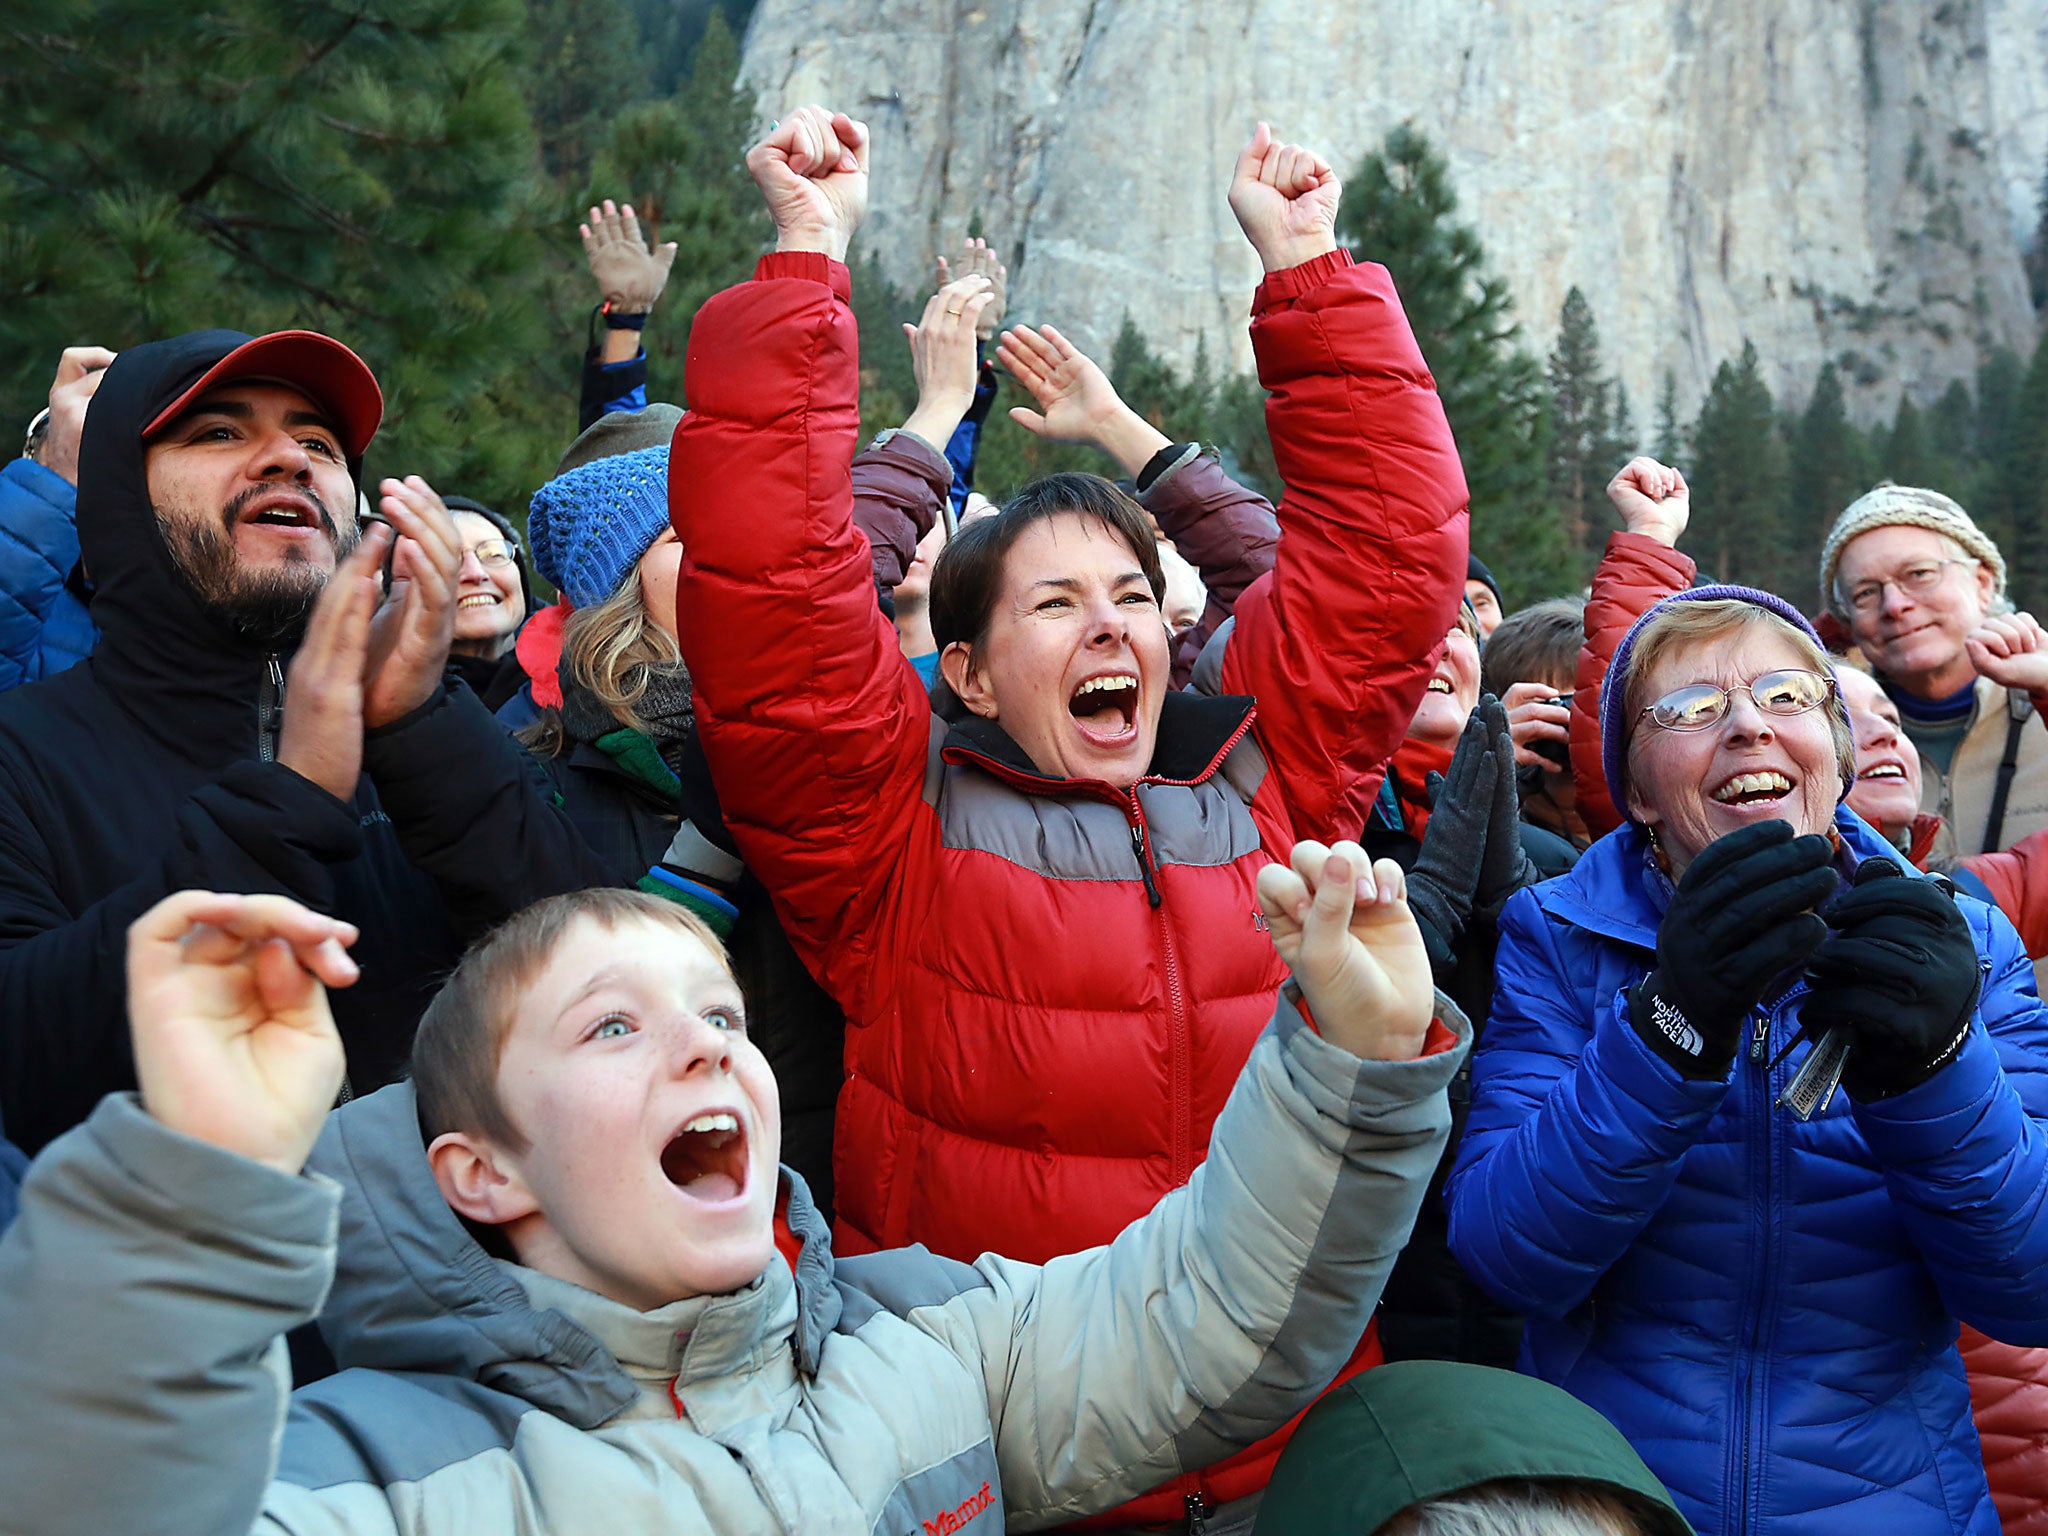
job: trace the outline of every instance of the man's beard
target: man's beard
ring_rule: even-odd
[[[261,570],[244,569],[234,543],[234,531],[242,511],[255,496],[274,493],[276,486],[259,486],[238,494],[224,507],[217,525],[202,518],[190,520],[174,517],[160,506],[153,509],[165,548],[208,615],[251,644],[266,651],[291,648],[302,638],[308,617],[329,575],[311,563],[297,546],[287,545],[283,565]],[[359,541],[359,531],[353,524],[344,534],[313,489],[299,487],[334,548],[337,567]]]

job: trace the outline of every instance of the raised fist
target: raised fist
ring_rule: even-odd
[[[2000,686],[2036,694],[2048,693],[2048,636],[2030,613],[2024,611],[1989,617],[1966,638],[1966,650],[1976,671]]]
[[[1335,220],[1342,188],[1329,163],[1303,147],[1275,142],[1267,124],[1262,121],[1238,159],[1228,193],[1231,210],[1269,273],[1295,266],[1336,249]]]
[[[1669,547],[1674,547],[1689,523],[1689,489],[1680,471],[1647,456],[1639,456],[1629,461],[1608,485],[1607,493],[1629,532],[1646,535]]]
[[[775,124],[765,139],[748,152],[746,164],[764,198],[775,226],[778,251],[817,251],[843,261],[851,238],[864,214],[868,196],[869,133],[866,127],[846,115],[806,105]]]

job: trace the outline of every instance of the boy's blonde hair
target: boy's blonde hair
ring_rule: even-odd
[[[428,1144],[449,1131],[466,1131],[514,1153],[526,1150],[529,1139],[513,1124],[497,1091],[499,1060],[522,993],[548,961],[564,934],[581,917],[612,930],[633,918],[667,926],[698,940],[731,976],[730,958],[718,937],[700,918],[677,904],[637,890],[598,887],[551,897],[523,909],[472,946],[423,1014],[414,1041],[410,1067],[423,1137]]]

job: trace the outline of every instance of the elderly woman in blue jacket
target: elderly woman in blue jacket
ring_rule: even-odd
[[[1495,1011],[1475,1061],[1470,1123],[1448,1189],[1451,1246],[1475,1280],[1530,1318],[1521,1366],[1597,1407],[1626,1433],[1703,1536],[1861,1531],[1897,1536],[1998,1536],[1955,1344],[1958,1317],[2009,1343],[2048,1343],[2048,1021],[2018,936],[1996,910],[1916,874],[1840,801],[1853,777],[1853,744],[1826,655],[1792,607],[1752,589],[1712,586],[1676,595],[1645,614],[1617,652],[1602,695],[1603,752],[1629,819],[1564,877],[1516,895],[1503,914]],[[1838,1028],[1850,1043],[1842,1089],[1808,1120],[1777,1102],[1819,1038]]]

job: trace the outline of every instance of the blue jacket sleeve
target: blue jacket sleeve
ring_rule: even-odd
[[[944,456],[953,472],[953,480],[948,494],[955,518],[964,512],[967,497],[973,488],[980,436],[988,413],[997,391],[993,365],[984,359],[979,365],[973,402],[944,448]]]
[[[1562,952],[1558,933],[1527,889],[1512,898],[1502,916],[1494,1008],[1474,1060],[1470,1115],[1447,1190],[1450,1246],[1468,1273],[1499,1301],[1529,1315],[1562,1316],[1582,1303],[1669,1197],[1681,1161],[1722,1102],[1727,1083],[1685,1081],[1645,1046],[1627,1021],[1621,987],[1607,998],[1595,994],[1598,954]]]
[[[1980,953],[1989,962],[1975,1027],[1955,1059],[1926,1083],[1895,1098],[1853,1108],[1858,1126],[1882,1169],[1893,1203],[1953,1314],[1994,1338],[2013,1345],[2048,1346],[2048,1110],[2048,1011],[2035,991],[2034,970],[2011,923],[1993,908],[1972,911]]]
[[[0,691],[41,677],[40,657],[47,623],[54,609],[70,599],[64,584],[81,556],[74,518],[75,492],[70,482],[31,459],[19,458],[0,469]]]

